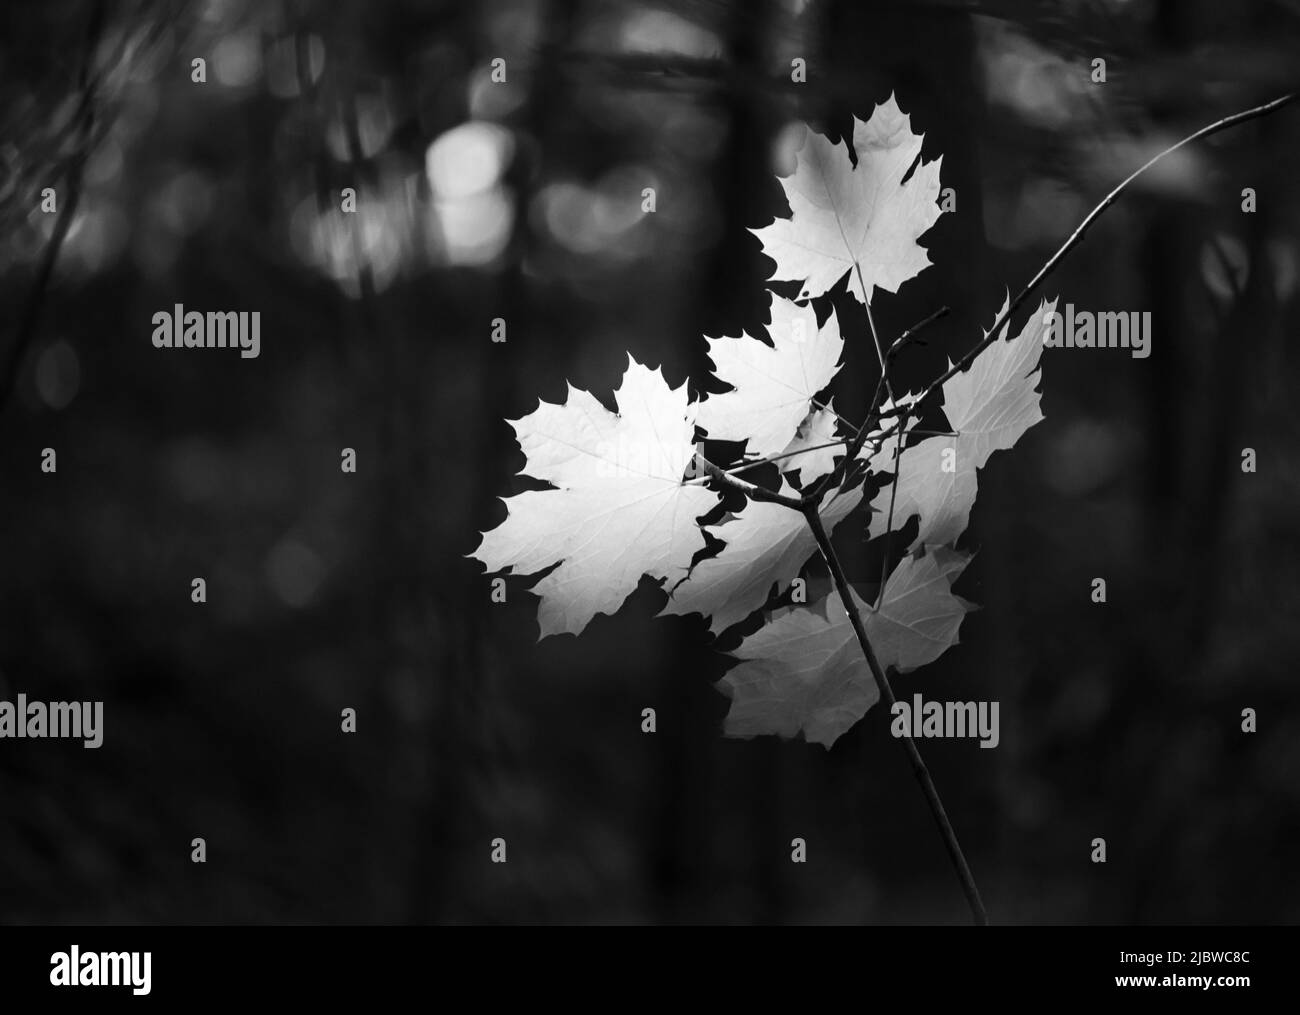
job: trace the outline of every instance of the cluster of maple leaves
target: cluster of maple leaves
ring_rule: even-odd
[[[771,460],[781,469],[781,491],[794,496],[834,470],[855,429],[819,398],[839,372],[845,343],[833,308],[819,328],[813,304],[849,273],[849,293],[868,306],[877,289],[892,293],[931,263],[918,239],[939,219],[940,160],[920,161],[922,141],[891,96],[866,122],[855,118],[851,148],[807,130],[792,175],[781,180],[792,214],[754,232],[777,266],[772,279],[802,283],[796,302],[771,294],[767,342],[748,335],[707,339],[716,377],[732,389],[697,401],[630,357],[611,412],[589,393],[570,386],[564,405],[545,403],[512,424],[527,461],[521,473],[551,485],[505,499],[508,514],[472,554],[489,570],[528,575],[552,568],[535,586],[541,635],[580,633],[598,612],[614,613],[645,575],[663,582],[669,598],[662,614],[702,613],[715,636],[750,617],[788,589],[818,548],[804,515],[782,504],[756,500],[714,524],[700,524],[722,502],[715,480],[693,476],[698,429],[711,441],[737,442],[740,461],[714,464],[733,469]],[[1043,304],[1014,341],[1003,334],[942,387],[949,437],[883,431],[862,444],[861,463],[819,506],[828,533],[861,506],[866,482],[881,483],[870,505],[869,535],[878,538],[918,517],[918,534],[873,601],[852,595],[880,664],[904,673],[932,661],[954,643],[969,604],[951,590],[970,557],[952,547],[965,529],[977,490],[976,472],[994,451],[1010,448],[1042,416],[1036,384],[1043,337],[1054,304]],[[815,603],[778,608],[731,653],[740,660],[720,684],[732,700],[724,731],[729,735],[779,734],[831,746],[880,696],[842,603],[833,592]]]

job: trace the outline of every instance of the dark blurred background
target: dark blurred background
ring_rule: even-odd
[[[629,354],[701,389],[708,368],[702,336],[759,331],[768,263],[749,231],[787,213],[775,173],[788,171],[796,120],[838,135],[894,91],[958,201],[923,240],[935,265],[873,308],[888,337],[945,304],[953,311],[900,360],[901,383],[914,388],[964,351],[1102,195],[1147,157],[1200,126],[1296,87],[1300,3],[1084,0],[1059,3],[814,0],[618,2],[59,2],[0,8],[0,696],[105,701],[105,746],[90,752],[74,741],[0,741],[0,922],[51,922],[967,922],[958,884],[881,707],[827,751],[805,743],[722,738],[724,658],[708,644],[701,618],[653,619],[663,594],[649,585],[581,635],[536,641],[536,601],[514,577],[502,605],[469,553],[502,516],[523,459],[504,420],[564,397],[566,380],[609,401]],[[943,660],[895,682],[900,694],[1001,701],[1001,746],[929,740],[922,745],[996,923],[1272,923],[1300,921],[1300,725],[1295,688],[1300,647],[1300,414],[1295,407],[1300,268],[1300,104],[1187,148],[1125,192],[1043,290],[1081,308],[1152,312],[1153,355],[1059,349],[1044,355],[1044,422],[986,468],[964,546],[979,552],[956,590],[982,605]],[[151,314],[173,307],[261,312],[262,355],[153,349]],[[859,419],[877,377],[853,338],[835,407]],[[880,565],[860,514],[836,531],[851,575],[869,580]],[[865,314],[839,287],[834,300],[847,334],[865,335]],[[508,840],[508,864],[489,863],[492,838]],[[192,577],[208,579],[208,604],[190,602]],[[658,709],[658,734],[640,733],[642,708]],[[807,839],[809,863],[790,863],[792,837]],[[1243,707],[1258,709],[1259,733],[1240,732]],[[189,862],[194,836],[207,838],[208,863]],[[40,472],[41,448],[58,450],[57,474]],[[39,211],[46,186],[58,188],[59,213]],[[341,448],[357,449],[357,474],[340,472]],[[1257,449],[1258,473],[1241,473],[1241,448]],[[1095,836],[1107,838],[1108,863],[1089,862]],[[1088,597],[1098,575],[1110,584],[1104,607]],[[1241,212],[1242,187],[1257,190],[1258,213]],[[347,186],[358,190],[356,215],[338,210]],[[358,733],[339,731],[346,707],[358,709]],[[807,83],[790,82],[792,58],[807,60]],[[643,187],[656,188],[657,212],[641,214]],[[493,318],[507,320],[507,342],[490,342]]]

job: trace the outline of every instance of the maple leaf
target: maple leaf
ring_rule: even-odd
[[[931,437],[903,450],[899,456],[892,525],[897,530],[914,514],[920,516],[918,532],[908,552],[924,545],[953,543],[965,530],[977,492],[976,470],[983,467],[993,452],[1008,449],[1032,426],[1043,419],[1037,387],[1043,339],[1056,303],[1043,302],[1015,339],[1007,340],[1008,322],[997,339],[981,352],[966,371],[957,374],[944,383],[944,413],[957,437]],[[871,537],[885,534],[888,522],[892,484],[886,484],[872,501]],[[873,471],[894,472],[895,438],[888,440],[871,461]]]
[[[683,471],[693,455],[694,405],[689,404],[685,384],[672,390],[659,372],[640,365],[631,357],[615,397],[619,412],[613,414],[588,392],[570,386],[564,405],[541,402],[534,412],[511,423],[527,459],[522,474],[550,483],[554,489],[524,492],[505,500],[509,515],[498,527],[485,534],[474,556],[491,572],[508,568],[512,573],[531,574],[560,563],[531,590],[541,597],[538,616],[542,637],[557,633],[579,633],[598,612],[614,613],[645,574],[657,579],[681,577],[705,541],[696,519],[716,506],[719,497],[702,485],[683,485]]]
[[[957,641],[957,633],[964,615],[975,607],[965,599],[951,592],[951,587],[972,559],[972,555],[942,547],[936,547],[920,557],[904,557],[887,580],[881,608],[864,617],[868,635],[881,666],[905,674],[933,661]]]
[[[843,443],[838,441],[836,426],[838,419],[831,400],[824,408],[813,408],[799,425],[793,440],[780,452],[782,471],[789,475],[799,474],[802,483],[806,484],[832,471],[836,460],[844,454],[846,449]]]
[[[724,676],[719,686],[732,700],[723,731],[734,738],[774,733],[789,738],[802,733],[807,741],[829,747],[879,700],[879,691],[855,637],[851,621],[838,595],[833,593],[812,606],[787,608],[773,614],[769,622],[731,653],[743,661]],[[849,589],[881,667],[906,672],[932,661],[957,641],[958,627],[971,606],[950,588],[970,560],[970,555],[939,547],[919,558],[903,558],[887,580],[879,611]]]
[[[700,403],[696,422],[715,440],[746,441],[746,453],[763,459],[782,452],[795,436],[799,426],[808,414],[810,400],[832,380],[838,371],[843,342],[834,311],[819,330],[814,309],[770,294],[770,345],[744,334],[739,338],[707,338],[717,378],[733,386],[733,391],[711,396]]]
[[[868,531],[872,538],[886,534],[892,497],[892,528],[897,531],[914,513],[920,516],[918,532],[907,552],[912,552],[920,545],[953,544],[965,530],[977,492],[977,484],[974,459],[963,451],[960,438],[931,437],[903,450],[899,457],[896,490],[893,483],[886,483],[871,502],[872,513]],[[893,471],[893,441],[889,440],[873,460],[873,466],[879,462],[886,469]]]
[[[776,262],[775,279],[801,281],[800,299],[823,295],[851,269],[861,271],[861,294],[850,281],[849,289],[860,302],[869,302],[876,287],[893,293],[932,262],[917,241],[942,214],[938,205],[940,161],[918,162],[924,136],[911,132],[910,117],[901,112],[892,94],[865,122],[854,117],[853,146],[858,165],[851,164],[847,148],[809,130],[796,156],[795,172],[781,180],[792,216],[752,232],[761,240],[764,252]],[[906,183],[902,180],[917,163]]]
[[[695,612],[710,617],[710,629],[715,635],[749,616],[766,602],[774,584],[779,592],[786,588],[818,548],[804,515],[787,507],[769,502],[750,501],[738,515],[708,530],[726,544],[717,555],[698,562],[685,580],[672,590],[670,600],[660,615],[679,615]],[[839,493],[820,510],[825,529],[829,532],[861,502],[863,492],[860,486]],[[782,492],[795,496],[795,491],[784,482]]]

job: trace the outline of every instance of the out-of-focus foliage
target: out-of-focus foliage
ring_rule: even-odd
[[[0,751],[0,852],[7,869],[2,921],[909,921],[952,918],[950,874],[937,841],[897,830],[890,816],[914,809],[914,785],[877,709],[836,747],[721,740],[723,664],[701,659],[698,618],[651,618],[648,587],[577,638],[522,639],[536,604],[523,594],[497,604],[470,553],[521,465],[506,420],[576,388],[612,392],[631,352],[675,385],[708,374],[701,334],[758,333],[768,263],[752,234],[789,211],[773,174],[792,171],[800,120],[847,138],[853,121],[896,90],[957,198],[925,239],[933,264],[876,318],[892,336],[945,303],[954,311],[898,363],[904,388],[978,341],[1008,284],[1028,278],[1097,198],[1145,158],[1197,126],[1289,89],[1300,22],[1291,5],[1135,0],[1065,4],[788,2],[206,2],[106,4],[61,0],[0,11],[0,364],[20,331],[58,215],[40,212],[42,188],[79,196],[0,422],[0,694],[107,701],[104,748],[35,741]],[[1053,279],[1064,302],[1153,313],[1152,357],[1051,350],[1042,423],[985,469],[967,537],[979,548],[960,589],[986,607],[961,648],[924,670],[926,687],[1001,703],[1001,745],[928,744],[927,758],[995,916],[1003,921],[1294,922],[1297,788],[1300,434],[1294,406],[1300,218],[1296,113],[1292,109],[1198,144],[1111,210]],[[150,315],[175,306],[262,312],[262,356],[153,349]],[[880,562],[840,531],[847,567],[870,575]],[[790,869],[791,836],[815,842],[817,862]],[[193,836],[207,836],[211,861],[198,873],[187,857]],[[844,299],[840,327],[864,336],[865,313]],[[1104,871],[1086,861],[1094,835],[1112,843]],[[486,862],[494,836],[509,840],[509,864]],[[1245,706],[1259,708],[1260,734],[1239,732]],[[1106,607],[1087,598],[1095,576],[1109,580]],[[208,578],[207,606],[189,602],[195,575]],[[58,473],[38,471],[43,447],[58,449]],[[345,707],[358,708],[358,733],[339,732]],[[1240,472],[1241,448],[1257,450],[1258,473]],[[807,59],[808,83],[790,82],[793,58]],[[356,449],[358,472],[340,472],[341,449]],[[1095,57],[1108,61],[1104,86],[1088,78]],[[1258,213],[1242,213],[1244,187],[1258,192]]]

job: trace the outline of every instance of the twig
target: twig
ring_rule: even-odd
[[[729,474],[697,453],[696,460],[708,475],[722,483],[745,494],[752,499],[780,504],[794,510],[802,510],[802,499],[785,495],[737,478]]]
[[[887,538],[892,530],[898,485],[900,477],[899,463],[903,444],[907,436],[907,422],[909,417],[906,410],[898,423],[899,433],[894,442],[893,475],[890,484],[890,498],[884,534]],[[882,556],[880,584],[875,605],[878,610],[882,604],[891,561],[890,542],[886,537]]]
[[[848,468],[857,457],[870,433],[870,423],[877,413],[886,389],[887,371],[882,369],[865,422],[858,430],[844,457],[832,471],[821,478],[803,497],[804,504],[819,502],[821,497],[828,488],[841,483]],[[949,314],[949,308],[945,305],[908,329],[892,344],[885,358],[887,364],[909,339],[910,340],[931,324]]]
[[[1131,182],[1166,156],[1194,141],[1235,125],[1269,114],[1294,101],[1300,93],[1292,92],[1263,104],[1215,121],[1155,155],[1116,186],[1088,214],[1070,236],[998,317],[985,338],[970,350],[925,389],[912,404],[913,408],[928,398],[949,379],[968,367],[975,357],[999,337],[999,333],[1015,311],[1058,265],[1064,257],[1082,238],[1085,232]],[[879,414],[878,419],[884,419],[898,414],[897,407]]]
[[[976,924],[986,927],[988,919],[979,891],[931,776],[910,733],[905,732],[901,738],[914,774],[921,786],[932,814],[939,828]],[[802,510],[830,571],[838,594],[849,617],[861,649],[874,678],[882,698],[892,711],[896,698],[886,675],[869,642],[861,616],[854,602],[841,565],[826,532],[815,503],[805,504]]]
[[[950,312],[950,308],[945,305],[905,331],[892,343],[887,353],[887,359],[891,359],[898,354],[909,341],[920,341],[917,337],[921,331],[934,322],[944,317]]]
[[[772,464],[816,451],[836,447],[843,447],[850,442],[852,438],[844,438],[825,443],[811,446],[794,451],[748,462],[724,471],[729,476],[735,476],[743,472],[765,465]]]

